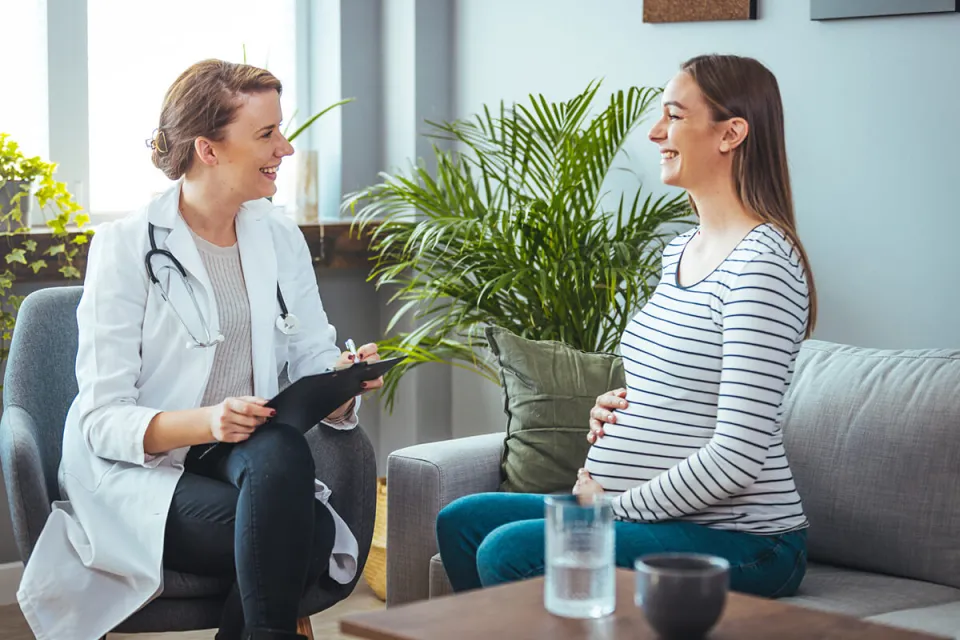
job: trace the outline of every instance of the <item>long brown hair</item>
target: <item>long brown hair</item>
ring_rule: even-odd
[[[233,121],[240,105],[240,95],[272,90],[282,93],[282,86],[279,80],[267,70],[248,65],[210,59],[196,63],[184,71],[167,90],[161,112],[159,126],[152,139],[146,142],[152,149],[152,163],[173,181],[187,172],[194,160],[194,141],[201,136],[217,141],[223,140],[225,127]]]
[[[786,151],[783,109],[778,83],[774,75],[756,59],[731,55],[705,55],[695,57],[682,64],[681,69],[694,79],[711,109],[714,120],[719,122],[735,117],[746,119],[750,130],[744,142],[735,149],[733,160],[733,175],[738,198],[765,222],[774,224],[783,232],[800,256],[805,272],[809,295],[809,317],[805,337],[810,337],[816,324],[817,310],[817,297],[814,279],[807,255],[797,233],[792,193]]]

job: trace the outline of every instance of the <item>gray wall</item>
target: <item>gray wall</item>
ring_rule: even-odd
[[[955,281],[960,271],[960,253],[955,249],[960,227],[955,186],[960,142],[958,63],[960,59],[960,14],[861,19],[830,22],[810,22],[808,0],[761,0],[758,21],[643,24],[642,2],[635,0],[524,0],[458,0],[456,18],[455,114],[462,116],[474,113],[486,102],[525,100],[528,93],[543,93],[550,99],[564,99],[581,91],[591,79],[603,77],[606,91],[632,85],[663,86],[685,58],[708,51],[756,56],[777,74],[785,105],[788,148],[800,231],[817,277],[821,315],[815,338],[873,347],[960,347],[960,298]],[[465,434],[502,427],[502,409],[488,401],[478,402],[477,381],[459,378],[454,385],[454,433]],[[657,150],[646,139],[646,126],[630,147],[633,165],[651,189],[659,190]]]

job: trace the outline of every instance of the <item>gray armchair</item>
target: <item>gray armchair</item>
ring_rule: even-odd
[[[57,477],[61,454],[62,436],[66,413],[77,392],[75,365],[78,337],[76,311],[82,287],[57,287],[30,293],[20,308],[6,369],[3,393],[3,413],[0,422],[0,456],[17,546],[22,560],[27,563],[44,524],[51,511],[51,502],[60,498]],[[361,575],[372,540],[376,502],[376,470],[374,450],[362,428],[343,432],[322,425],[306,435],[318,468],[323,470],[323,479],[332,490],[331,503],[357,536],[360,552],[357,577],[351,584],[341,585],[329,579],[310,589],[301,605],[301,616],[306,617],[330,607],[350,595]],[[125,633],[181,631],[216,628],[230,582],[168,571],[164,572],[165,592],[114,630]]]

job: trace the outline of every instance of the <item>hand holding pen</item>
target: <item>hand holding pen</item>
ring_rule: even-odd
[[[346,339],[345,344],[347,351],[342,352],[334,366],[335,369],[346,368],[360,361],[369,362],[376,362],[380,360],[377,345],[373,343],[366,344],[356,349],[353,339]],[[331,414],[328,419],[335,421],[340,420],[353,411],[355,399],[352,399]],[[382,376],[375,380],[362,382],[363,393],[383,386],[383,380]]]
[[[357,362],[367,362],[372,363],[380,360],[377,344],[373,343],[365,344],[357,348],[352,338],[348,338],[345,342],[346,351],[342,352],[334,367],[339,368],[348,367]],[[364,392],[379,388],[383,386],[383,380],[381,376],[379,379],[368,381],[363,383]]]

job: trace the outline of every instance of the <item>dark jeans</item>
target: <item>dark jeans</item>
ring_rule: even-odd
[[[304,436],[295,428],[280,424],[266,424],[245,442],[233,445],[220,444],[204,458],[198,457],[207,447],[192,447],[185,462],[185,471],[175,491],[165,530],[164,568],[195,575],[236,577],[225,605],[218,639],[240,638],[244,628],[295,633],[300,601],[307,585],[314,583],[327,573],[336,528],[329,510],[314,498],[315,465]]]
[[[499,493],[487,493],[468,496],[452,502],[439,513],[437,521],[438,544],[442,561],[454,591],[461,591],[543,575],[545,560],[545,503],[542,495]],[[767,597],[793,596],[804,577],[806,568],[806,530],[800,530],[778,535],[761,535],[717,529],[685,521],[671,521],[660,523],[641,523],[615,521],[615,561],[617,566],[632,569],[637,558],[646,554],[664,552],[694,552],[720,556],[730,561],[731,590]]]

